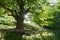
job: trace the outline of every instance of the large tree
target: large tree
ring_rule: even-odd
[[[23,24],[24,18],[24,14],[25,16],[28,12],[33,13],[39,13],[43,11],[42,9],[42,5],[47,2],[45,1],[47,0],[41,1],[43,0],[0,0],[0,9],[5,9],[4,12],[5,14],[6,12],[6,11],[11,14],[11,17],[12,15],[15,19],[17,23],[16,25],[16,29],[24,29],[24,22]],[[39,12],[39,10],[40,10],[40,11]]]

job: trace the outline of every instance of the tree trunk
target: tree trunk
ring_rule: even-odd
[[[17,20],[16,29],[24,29],[24,22],[23,24],[24,19],[21,15],[20,17],[17,17],[16,22]]]
[[[19,14],[16,18],[17,23],[16,28],[17,29],[24,29],[24,22],[23,24],[24,18],[24,16],[25,12],[24,14],[25,10],[24,7],[25,3],[24,5],[24,0],[19,0],[21,1],[18,0],[18,3],[20,8],[20,12],[17,14]]]

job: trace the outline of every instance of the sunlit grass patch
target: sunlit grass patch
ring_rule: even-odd
[[[42,32],[42,34],[40,33],[34,34],[28,35],[30,36],[24,35],[23,34],[23,38],[26,38],[26,40],[42,40],[40,39],[45,40],[55,40],[54,36],[55,36],[53,33],[49,32]]]

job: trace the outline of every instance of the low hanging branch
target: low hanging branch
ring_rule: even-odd
[[[0,32],[14,32],[20,34],[26,34],[24,35],[28,34],[32,34],[44,32],[50,32],[47,30],[27,30],[15,29],[0,29]],[[51,30],[51,32],[52,32],[52,31]]]
[[[11,32],[22,33],[29,33],[34,32],[39,30],[28,30],[16,29],[0,29],[1,32]]]

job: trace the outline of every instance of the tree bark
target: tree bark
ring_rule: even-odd
[[[17,24],[16,25],[16,29],[24,29],[24,22],[23,24],[24,18],[21,16],[16,18]]]
[[[20,12],[18,13],[19,15],[15,17],[17,22],[16,27],[16,29],[24,29],[24,22],[23,24],[24,18],[24,10],[25,12],[24,7],[24,1],[22,0],[18,1],[20,0],[17,0],[18,4],[20,8]]]

